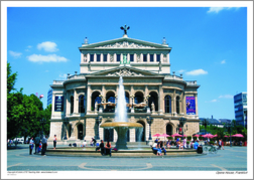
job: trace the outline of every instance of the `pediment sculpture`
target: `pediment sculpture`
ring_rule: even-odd
[[[130,69],[120,69],[119,71],[112,73],[107,74],[106,76],[145,76],[143,74],[134,72],[135,71],[131,71]]]
[[[113,44],[109,44],[97,47],[98,48],[154,48],[156,47],[149,46],[142,44],[137,44],[133,42],[124,41],[122,42],[117,42]]]

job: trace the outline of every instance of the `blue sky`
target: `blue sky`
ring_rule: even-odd
[[[235,8],[186,7],[135,7],[131,8],[123,7],[91,7],[83,8],[75,7],[71,8],[65,7],[54,8],[24,7],[12,7],[7,9],[7,62],[11,63],[12,71],[18,73],[17,81],[15,86],[17,89],[24,88],[23,92],[28,95],[37,92],[44,95],[42,101],[45,108],[47,103],[47,93],[54,80],[61,80],[65,79],[67,73],[74,74],[74,70],[79,72],[80,54],[78,49],[84,41],[85,36],[92,43],[114,39],[122,37],[123,33],[119,28],[125,24],[131,27],[128,33],[128,37],[156,43],[161,43],[164,36],[172,50],[170,54],[171,68],[171,72],[175,71],[177,75],[183,74],[184,80],[196,80],[200,87],[198,90],[198,104],[200,117],[213,117],[217,119],[225,118],[230,119],[234,119],[234,111],[233,96],[238,93],[247,91],[247,7]]]

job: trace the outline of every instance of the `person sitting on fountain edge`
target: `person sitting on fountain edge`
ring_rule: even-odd
[[[110,141],[107,141],[105,148],[106,148],[106,153],[110,153],[109,154],[111,158],[111,145]]]
[[[162,151],[163,150],[165,156],[166,154],[166,150],[163,145],[163,141],[160,141],[160,138],[159,141],[157,145],[158,145],[158,149],[159,147]]]
[[[107,153],[105,152],[106,150],[104,147],[104,143],[102,139],[99,147],[101,151],[101,155],[103,156]]]

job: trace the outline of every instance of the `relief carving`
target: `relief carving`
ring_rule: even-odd
[[[124,41],[122,42],[117,42],[113,44],[109,44],[97,47],[98,48],[154,48],[156,47],[149,46],[142,44],[137,44],[132,42]]]
[[[145,76],[140,73],[137,73],[125,68],[121,70],[120,70],[117,72],[107,74],[106,76]]]

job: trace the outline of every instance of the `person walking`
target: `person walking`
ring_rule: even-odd
[[[54,135],[53,143],[54,149],[55,150],[56,149],[56,145],[57,141],[56,135]]]
[[[46,153],[47,141],[47,134],[44,138],[43,136],[42,143],[42,151],[41,155],[43,156],[47,156],[44,154]]]
[[[40,151],[38,151],[40,140],[40,138],[37,134],[37,137],[35,139],[35,150],[34,154],[38,153]]]
[[[29,142],[29,150],[31,156],[32,154],[32,152],[34,144],[33,138],[32,136]]]

